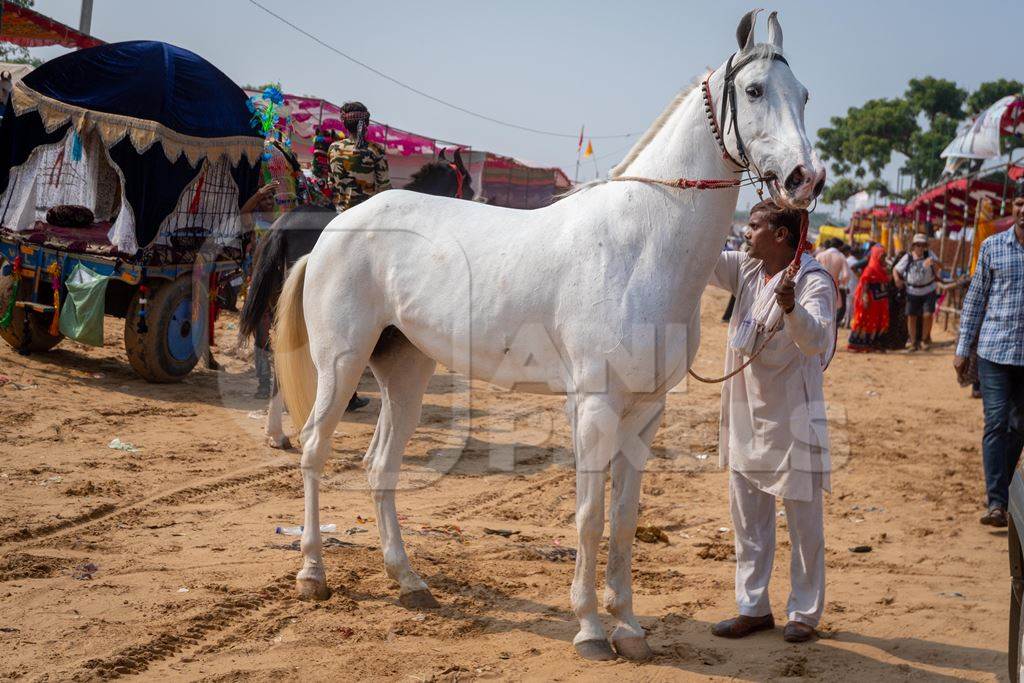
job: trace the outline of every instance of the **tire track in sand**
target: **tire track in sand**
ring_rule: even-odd
[[[74,517],[33,527],[26,527],[0,537],[0,552],[6,553],[13,548],[27,547],[41,544],[68,534],[115,521],[138,513],[153,506],[174,506],[194,501],[208,495],[258,484],[295,471],[299,467],[293,454],[287,455],[253,466],[238,469],[230,473],[192,483],[187,485],[157,492],[149,496],[121,506],[110,503],[101,505]]]
[[[167,627],[146,641],[115,651],[107,655],[86,660],[74,668],[60,674],[57,679],[74,681],[107,680],[144,673],[154,664],[197,648],[207,639],[252,618],[268,609],[280,608],[282,601],[293,602],[298,599],[287,594],[294,581],[294,572],[290,572],[251,592],[225,598],[206,610]]]

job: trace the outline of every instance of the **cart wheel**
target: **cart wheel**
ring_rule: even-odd
[[[151,289],[146,310],[147,331],[141,335],[138,331],[139,319],[139,298],[137,293],[133,298],[125,322],[125,347],[130,364],[140,376],[150,382],[163,383],[178,382],[190,373],[197,363],[199,355],[195,349],[193,327],[191,318],[192,286],[191,278],[187,276],[173,281],[162,283]]]
[[[49,333],[49,329],[52,318],[50,314],[44,315],[22,308],[14,308],[11,324],[5,329],[0,329],[0,335],[13,349],[22,350],[24,340],[26,315],[28,318],[28,327],[29,339],[27,350],[31,352],[41,352],[50,350],[58,344],[64,337],[59,334],[55,336]],[[0,315],[7,310],[8,303],[13,293],[13,287],[14,281],[12,276],[0,277]]]

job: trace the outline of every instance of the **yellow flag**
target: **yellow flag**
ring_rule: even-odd
[[[584,153],[584,158],[592,156],[594,152],[592,144],[592,141],[588,139],[588,143],[586,149]]]

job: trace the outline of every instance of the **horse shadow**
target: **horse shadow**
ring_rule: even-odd
[[[556,445],[524,445],[517,442],[506,444],[483,440],[468,433],[461,445],[431,449],[422,464],[437,473],[467,476],[475,476],[507,474],[511,476],[530,475],[544,471],[553,465],[570,469],[574,467],[574,455],[570,449]]]
[[[667,672],[755,681],[777,678],[857,678],[861,680],[901,680],[958,681],[962,677],[935,669],[966,670],[1005,678],[1007,660],[1005,652],[908,637],[882,638],[847,630],[833,631],[828,638],[802,644],[785,643],[780,627],[739,640],[720,639],[710,634],[713,623],[671,612],[663,616],[637,615],[646,632],[655,657],[640,666],[622,659],[615,666],[628,666],[629,677],[662,678]],[[460,570],[437,561],[427,552],[416,552],[416,562],[442,606],[427,612],[448,624],[445,633],[479,634],[527,633],[559,643],[571,657],[572,640],[578,628],[575,615],[566,605],[556,606],[521,597],[498,584],[471,573],[460,576]],[[398,604],[396,595],[371,591],[341,591],[353,600],[381,600]],[[522,645],[523,652],[511,652],[511,662],[537,653]],[[566,604],[572,564],[564,563],[566,586]],[[610,631],[614,622],[605,615],[605,625]],[[847,645],[862,646],[860,651],[851,650]],[[864,647],[874,650],[877,654],[863,652]],[[581,659],[577,660],[582,668],[589,665]]]

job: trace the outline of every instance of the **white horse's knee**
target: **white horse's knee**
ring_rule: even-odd
[[[388,494],[393,494],[397,487],[399,477],[399,473],[383,468],[382,463],[374,462],[367,471],[367,480],[375,503],[384,502],[384,497]]]
[[[604,511],[600,505],[588,502],[579,506],[577,512],[576,517],[577,529],[580,536],[581,540],[594,540],[599,541],[603,528],[603,519]]]

